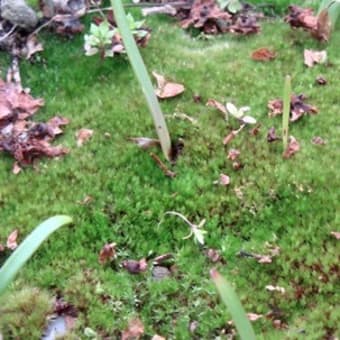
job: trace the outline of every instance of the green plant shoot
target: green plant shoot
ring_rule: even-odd
[[[291,90],[291,78],[288,74],[285,79],[284,90],[283,106],[282,127],[282,131],[283,149],[286,150],[288,143],[289,122],[290,110]]]
[[[72,223],[72,218],[68,216],[61,215],[57,215],[48,219],[36,227],[33,231],[17,248],[6,261],[0,269],[0,295],[4,292],[6,288],[13,279],[18,272],[22,267],[39,247],[44,240],[52,233],[62,226]]]
[[[157,98],[155,94],[153,86],[137,46],[131,32],[129,23],[126,17],[124,9],[121,0],[111,0],[111,4],[115,14],[115,17],[119,31],[121,34],[126,51],[135,74],[141,86],[154,122],[157,134],[158,135],[163,153],[166,159],[170,161],[171,147],[171,141],[165,120]]]
[[[217,270],[213,269],[210,272],[211,277],[214,282],[219,293],[223,301],[227,307],[231,315],[239,334],[240,338],[243,340],[254,340],[256,339],[254,331],[250,322],[239,299],[230,283],[221,276]]]

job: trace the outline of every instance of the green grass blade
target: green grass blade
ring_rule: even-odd
[[[166,123],[157,98],[155,94],[154,89],[140,53],[130,30],[129,26],[121,0],[111,0],[111,4],[114,10],[115,18],[128,56],[136,76],[141,86],[149,108],[153,118],[155,126],[161,145],[163,153],[167,160],[170,160],[171,146],[171,142]]]
[[[227,281],[219,274],[217,270],[212,269],[210,273],[212,278],[223,301],[227,307],[230,312],[232,317],[241,339],[244,340],[254,340],[256,339],[254,331],[239,299],[230,283]]]
[[[2,294],[8,285],[14,278],[17,273],[39,247],[44,240],[52,233],[59,228],[64,225],[72,223],[72,218],[68,216],[61,215],[57,215],[48,219],[36,227],[33,231],[17,248],[6,261],[0,269],[0,295]]]
[[[285,79],[284,90],[283,106],[282,127],[282,133],[283,147],[284,151],[286,150],[288,143],[289,122],[290,110],[291,90],[291,77],[287,75]]]
[[[340,14],[340,0],[323,0],[320,4],[318,12],[318,15],[322,10],[326,9],[328,10],[328,14],[331,22],[331,26],[333,30],[335,27]]]

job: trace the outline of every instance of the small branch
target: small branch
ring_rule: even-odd
[[[145,16],[156,14],[168,14],[173,16],[176,15],[177,11],[176,8],[170,5],[166,5],[164,6],[158,6],[152,7],[142,8],[142,15]]]

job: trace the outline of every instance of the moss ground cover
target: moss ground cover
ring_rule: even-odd
[[[183,112],[197,119],[197,126],[183,120],[167,118],[172,138],[182,138],[186,144],[175,168],[177,177],[171,180],[165,177],[148,155],[126,141],[131,136],[154,136],[154,128],[143,97],[127,60],[121,57],[103,61],[83,56],[83,37],[68,41],[45,34],[44,61],[21,66],[23,85],[30,87],[34,96],[46,98],[46,105],[35,118],[45,120],[57,113],[70,118],[71,123],[59,141],[71,149],[70,154],[61,160],[46,160],[40,163],[37,170],[27,169],[17,176],[11,174],[12,159],[0,155],[0,206],[1,210],[0,233],[2,243],[11,230],[18,226],[22,237],[48,216],[66,213],[74,218],[74,226],[60,231],[45,244],[26,266],[1,302],[0,328],[5,338],[37,339],[51,307],[47,300],[59,292],[79,310],[74,336],[84,337],[84,327],[91,327],[100,337],[117,338],[132,317],[139,316],[144,324],[147,337],[157,333],[171,339],[212,339],[227,332],[230,316],[220,302],[208,274],[212,265],[193,239],[181,240],[189,231],[181,220],[167,216],[158,227],[165,211],[179,211],[195,223],[206,217],[206,247],[218,249],[225,260],[225,264],[217,264],[218,270],[234,284],[246,311],[261,314],[276,311],[275,319],[288,326],[275,328],[272,320],[263,317],[253,324],[260,339],[297,339],[303,334],[310,339],[319,339],[336,333],[340,315],[336,307],[339,270],[335,239],[329,233],[339,228],[339,216],[336,212],[339,199],[335,186],[339,181],[337,150],[339,143],[337,126],[340,59],[339,31],[335,32],[329,45],[318,44],[302,32],[293,32],[281,22],[266,22],[259,36],[239,38],[226,35],[207,41],[194,40],[168,19],[152,17],[147,20],[153,31],[152,39],[142,54],[148,69],[156,71],[186,85],[183,96],[161,103],[163,111],[171,116],[175,112]],[[290,125],[290,133],[301,142],[301,151],[289,160],[282,160],[282,143],[267,144],[266,130],[273,125],[280,130],[281,118],[267,118],[267,100],[282,96],[285,74],[291,74],[294,93],[308,94],[309,102],[318,107],[320,113]],[[155,282],[149,272],[134,276],[115,266],[100,266],[97,253],[107,242],[117,242],[118,261],[127,258],[138,259],[153,254],[174,253],[176,270],[170,278]],[[255,137],[244,130],[226,147],[221,142],[234,122],[226,122],[218,112],[204,105],[209,98],[251,106],[251,113],[261,124],[261,133]],[[329,63],[306,70],[302,58],[304,48],[327,49]],[[252,253],[267,253],[266,242],[280,247],[280,253],[270,264],[258,264],[255,259],[237,256],[241,250]],[[279,56],[271,63],[256,63],[250,59],[251,51],[266,45],[276,50]],[[84,127],[95,130],[92,139],[81,148],[76,148],[75,131]],[[240,149],[243,169],[235,172],[227,156],[230,147]],[[212,184],[222,172],[230,175],[231,185],[224,187]],[[328,141],[324,146],[312,145],[312,136],[321,136]],[[265,285],[285,287],[285,294],[266,291]],[[328,80],[328,85],[321,87],[314,83],[320,73]],[[193,334],[189,332],[188,324],[198,320],[198,326]],[[89,205],[79,204],[87,194],[94,198]],[[202,103],[193,102],[194,93],[202,97]],[[27,318],[34,305],[34,314]]]

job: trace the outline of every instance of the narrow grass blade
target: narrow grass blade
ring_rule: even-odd
[[[288,74],[285,79],[284,90],[283,107],[282,126],[282,130],[283,150],[285,151],[287,147],[288,143],[289,122],[290,109],[291,91],[291,78]]]
[[[39,247],[44,240],[52,233],[63,225],[70,224],[72,221],[71,217],[62,215],[58,215],[48,219],[36,227],[33,231],[17,248],[6,261],[0,269],[0,295],[2,294],[8,285],[14,278],[17,273],[21,268]]]
[[[210,273],[211,277],[214,282],[221,297],[230,312],[241,339],[244,340],[254,340],[256,339],[254,331],[239,299],[231,285],[231,284],[222,277],[216,269],[212,269]]]
[[[128,56],[136,76],[141,86],[149,108],[153,118],[155,126],[161,145],[163,153],[167,160],[170,160],[171,146],[171,142],[166,123],[153,87],[142,58],[131,32],[129,26],[121,0],[111,0],[111,4],[114,10],[115,18]]]

